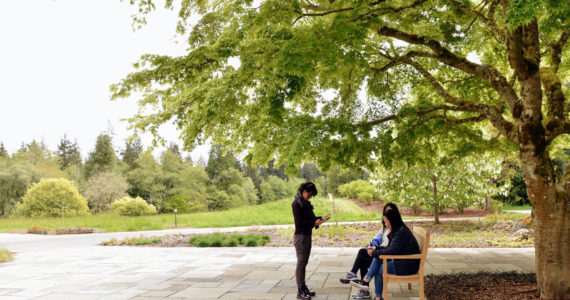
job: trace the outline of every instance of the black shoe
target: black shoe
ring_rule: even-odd
[[[367,291],[369,290],[369,283],[362,280],[355,280],[350,282],[352,286],[354,286],[360,289]]]
[[[304,284],[302,288],[305,293],[306,294],[312,297],[316,295],[317,294],[313,291],[310,291],[309,288],[305,285]]]
[[[311,296],[304,291],[304,289],[300,288],[302,289],[298,289],[297,298],[300,299],[311,299]]]

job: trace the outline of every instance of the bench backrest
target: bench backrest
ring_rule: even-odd
[[[420,264],[420,274],[423,274],[423,270],[427,255],[427,252],[429,247],[430,233],[428,232],[423,228],[419,226],[414,226],[413,229],[413,233],[418,243],[421,253],[422,259],[421,257]]]

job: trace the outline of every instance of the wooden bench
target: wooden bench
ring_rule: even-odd
[[[409,255],[382,255],[378,257],[383,260],[383,291],[382,295],[385,300],[387,300],[388,283],[408,283],[408,289],[411,289],[411,283],[419,283],[419,294],[420,300],[425,300],[424,289],[424,265],[426,260],[429,244],[430,234],[424,228],[417,226],[413,226],[413,233],[421,250],[421,254]],[[420,259],[420,264],[418,273],[413,275],[404,275],[388,274],[387,269],[387,259]]]

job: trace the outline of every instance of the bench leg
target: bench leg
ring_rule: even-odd
[[[423,277],[420,278],[419,287],[419,296],[420,300],[424,300],[425,299],[424,290],[424,281]]]
[[[408,290],[411,290],[412,288],[411,283],[408,283]]]

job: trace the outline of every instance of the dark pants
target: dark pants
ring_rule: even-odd
[[[295,234],[293,238],[293,242],[296,250],[297,261],[296,272],[296,280],[298,288],[300,288],[305,284],[306,266],[307,266],[311,250],[312,242],[312,235],[299,234]]]
[[[368,255],[367,250],[366,248],[361,248],[358,253],[351,271],[352,272],[356,274],[359,269],[360,271],[361,279],[363,279],[367,272],[370,266],[373,259],[372,257]]]

